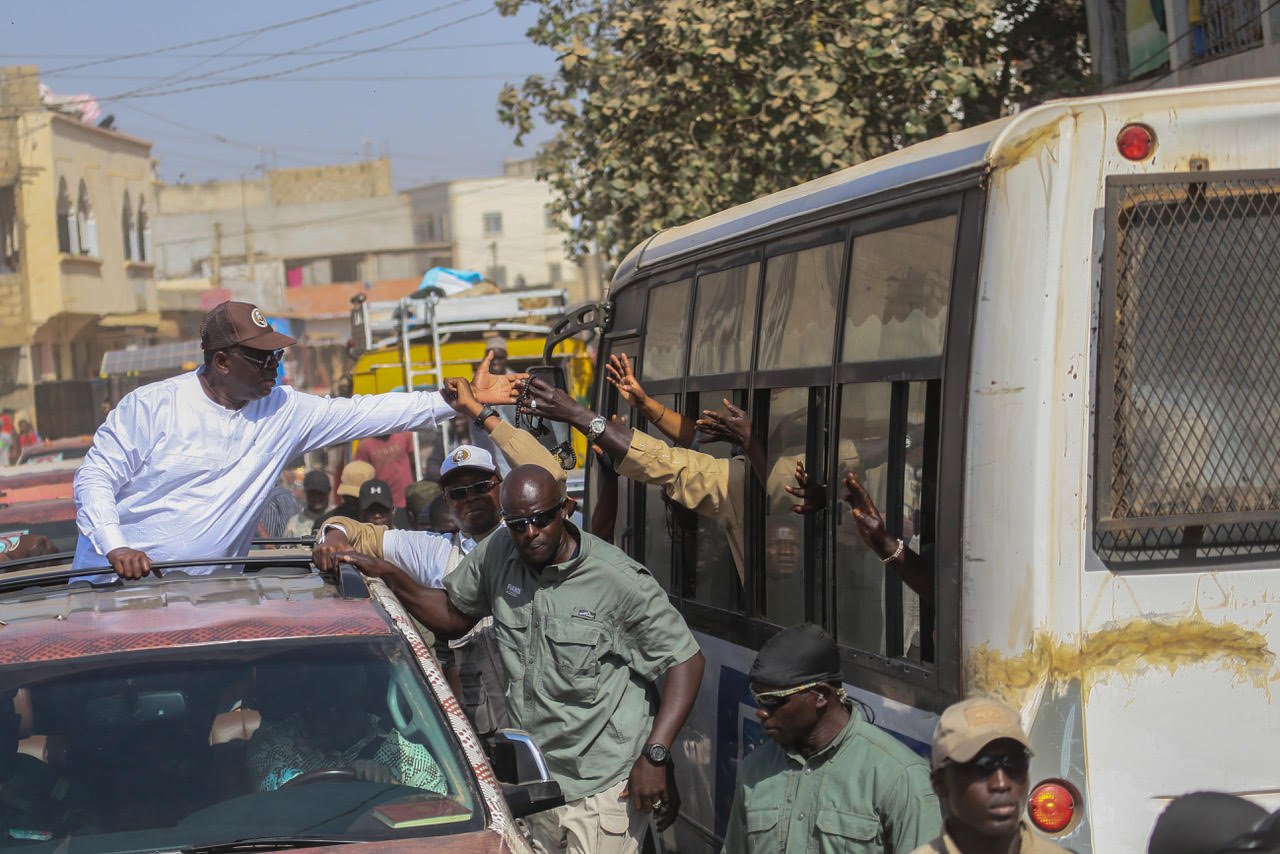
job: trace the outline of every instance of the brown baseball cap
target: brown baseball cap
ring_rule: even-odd
[[[252,304],[238,301],[226,301],[216,306],[206,314],[201,326],[201,344],[203,350],[220,350],[236,345],[240,345],[266,351],[281,349],[297,343],[294,338],[275,331],[260,310]]]
[[[357,460],[346,464],[343,469],[337,491],[337,495],[359,497],[361,485],[375,477],[375,469],[371,464],[361,460]]]
[[[1028,739],[1022,727],[1018,712],[1003,702],[990,697],[975,697],[951,705],[941,715],[934,732],[932,750],[932,767],[936,770],[947,760],[962,764],[972,761],[986,745],[998,739],[1009,738],[1029,749]]]

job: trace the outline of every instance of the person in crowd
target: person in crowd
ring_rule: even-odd
[[[12,417],[13,410],[6,409],[0,412],[0,460],[6,460],[11,464],[17,460],[13,452],[17,447],[14,424]]]
[[[491,616],[500,637],[499,651],[510,682],[508,701],[513,726],[531,732],[567,800],[564,806],[525,818],[526,824],[540,852],[638,852],[649,811],[665,815],[670,747],[688,715],[701,680],[704,660],[693,636],[656,581],[624,553],[570,523],[573,506],[547,468],[523,464],[502,481],[500,500],[505,525],[475,548],[456,570],[445,577],[443,590],[420,586],[402,572],[381,574],[417,619],[441,637],[463,636],[483,618]],[[362,554],[316,554],[317,561],[347,560],[364,569]],[[649,686],[665,676],[665,684],[655,716]]]
[[[260,538],[277,539],[285,536],[285,531],[290,520],[302,510],[291,490],[277,483],[270,491],[262,506],[258,521],[256,536]]]
[[[1017,711],[1001,701],[987,697],[975,697],[950,705],[939,718],[933,737],[931,782],[945,812],[944,831],[937,838],[915,850],[914,854],[1067,854],[1067,850],[1036,834],[1022,815],[1029,788],[1030,748]]]
[[[928,766],[897,739],[863,719],[843,690],[839,651],[833,638],[811,622],[781,630],[763,645],[749,672],[752,695],[768,742],[745,757],[740,766],[722,851],[728,854],[803,854],[814,851],[843,850],[824,835],[846,835],[852,842],[847,850],[907,854],[940,833],[941,817],[938,801],[930,787]],[[768,814],[772,820],[748,824],[748,816]]]
[[[307,472],[303,478],[304,506],[287,524],[284,537],[297,538],[313,536],[318,527],[329,511],[329,500],[331,484],[328,474],[322,470],[316,469]]]
[[[21,719],[15,708],[16,690],[0,691],[0,835],[5,841],[5,846],[23,846],[51,840],[79,827],[86,820],[87,812],[83,793],[69,777],[49,764],[19,751]]]
[[[406,487],[404,492],[407,523],[405,527],[409,530],[421,530],[423,515],[428,507],[442,492],[438,483],[426,480],[418,480]]]
[[[353,461],[344,466],[336,492],[340,503],[327,513],[322,521],[338,516],[358,518],[360,514],[359,497],[361,485],[375,477],[373,466],[364,461]]]
[[[200,327],[205,364],[195,371],[142,386],[124,397],[99,429],[73,483],[80,536],[73,567],[109,565],[121,577],[138,578],[150,573],[153,560],[169,561],[186,557],[239,557],[247,553],[263,503],[287,463],[303,453],[339,442],[434,424],[453,411],[438,392],[391,393],[329,400],[275,385],[280,361],[294,339],[273,330],[261,311],[249,303],[229,301],[212,308]],[[483,362],[475,377],[476,395],[488,404],[508,402],[516,397],[516,375],[491,376]]]
[[[490,369],[491,373],[498,375],[506,374],[508,370],[508,345],[506,340],[499,336],[489,336],[484,342],[486,356],[492,354]]]
[[[354,455],[354,460],[369,462],[374,468],[376,478],[386,483],[391,488],[395,509],[405,508],[404,489],[414,482],[413,443],[412,433],[402,432],[393,434],[371,437],[361,440]]]
[[[461,525],[449,501],[443,494],[435,498],[422,513],[418,523],[418,530],[444,535],[451,537],[461,531]]]
[[[447,781],[438,764],[425,747],[409,740],[394,729],[384,729],[378,717],[364,710],[363,699],[367,693],[367,677],[363,667],[347,666],[340,684],[335,685],[328,671],[322,684],[312,686],[317,696],[301,710],[278,722],[264,722],[249,741],[247,763],[259,789],[263,791],[273,791],[287,785],[292,779],[308,772],[328,768],[349,768],[359,780],[382,783],[394,783],[444,794],[448,792]]]
[[[1276,854],[1280,854],[1280,810],[1270,813],[1257,804],[1236,795],[1210,791],[1202,791],[1183,795],[1173,799],[1157,819],[1148,843],[1147,854]]]
[[[21,419],[18,426],[17,441],[19,452],[25,448],[37,445],[41,442],[41,438],[38,434],[29,420]]]
[[[453,536],[389,531],[366,525],[358,526],[344,518],[332,518],[323,533],[321,553],[341,552],[353,548],[375,559],[386,559],[399,574],[409,573],[400,584],[441,588],[445,576],[456,568],[478,544],[500,527],[502,521],[497,489],[502,479],[492,453],[475,446],[463,445],[454,449],[441,466],[440,485],[457,524]],[[449,640],[440,658],[477,733],[486,739],[509,724],[505,696],[506,678],[497,649],[492,620],[482,620],[463,637]],[[553,456],[526,431],[518,430],[475,399],[473,391],[464,380],[450,378],[448,388],[457,411],[487,434],[515,466],[527,463],[540,465],[555,477],[562,492],[566,476]]]
[[[31,557],[54,554],[58,552],[57,548],[54,543],[45,536],[39,534],[25,533],[20,535],[14,546],[0,553],[0,563],[20,560]]]
[[[390,485],[379,479],[375,478],[367,481],[361,485],[359,494],[360,522],[390,527],[394,510]]]

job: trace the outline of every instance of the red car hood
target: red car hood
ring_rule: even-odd
[[[307,848],[307,852],[343,852],[347,854],[420,854],[502,854],[514,850],[505,844],[501,836],[492,829],[469,833],[447,836],[347,844],[329,847]]]

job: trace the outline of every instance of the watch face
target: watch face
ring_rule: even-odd
[[[648,758],[656,764],[664,764],[668,758],[669,752],[663,745],[657,744],[651,744],[646,747],[645,751]]]

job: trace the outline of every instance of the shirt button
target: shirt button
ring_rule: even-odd
[[[806,769],[804,773],[805,773],[806,776],[811,775],[811,769]]]
[[[803,820],[805,816],[803,815],[805,814],[801,813],[798,816],[799,820]]]

